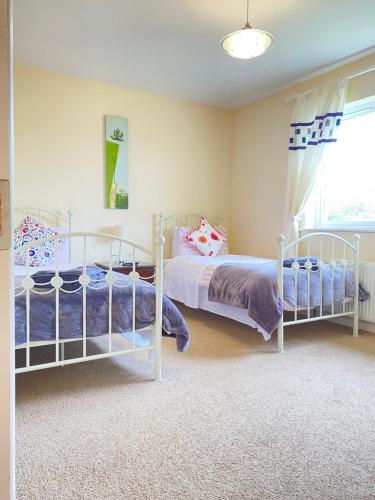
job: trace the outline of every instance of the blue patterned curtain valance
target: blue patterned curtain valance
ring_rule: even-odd
[[[340,125],[343,114],[342,112],[330,112],[323,115],[317,115],[313,121],[305,122],[291,123],[290,127],[289,150],[293,151],[298,150],[303,150],[307,149],[307,146],[316,146],[322,143],[328,143],[337,141],[336,133]]]

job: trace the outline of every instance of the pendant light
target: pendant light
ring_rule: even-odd
[[[271,46],[273,42],[273,38],[271,34],[266,31],[252,28],[248,21],[249,11],[249,0],[247,0],[247,18],[245,26],[240,30],[227,34],[221,41],[221,46],[225,53],[232,57],[240,59],[251,59],[259,56],[266,52]]]

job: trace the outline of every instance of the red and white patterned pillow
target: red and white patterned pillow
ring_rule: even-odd
[[[188,236],[188,240],[190,244],[194,245],[203,255],[208,256],[217,256],[221,251],[224,245],[225,241],[224,236],[217,231],[208,221],[205,217],[201,217],[200,224],[199,228]]]
[[[184,255],[201,256],[202,254],[195,245],[192,245],[188,240],[188,238],[193,231],[193,228],[189,226],[176,226],[173,231],[172,250],[172,256],[174,257]],[[225,240],[223,246],[218,255],[228,255],[229,253],[226,228],[220,225],[219,226],[215,226],[215,230],[223,236]]]
[[[45,225],[39,222],[34,217],[26,216],[15,230],[14,239],[14,249],[16,250],[34,240],[38,240],[58,234],[54,228]],[[30,266],[37,267],[48,264],[55,255],[56,248],[56,244],[54,240],[50,240],[41,245],[29,249],[29,262]],[[26,252],[15,255],[15,263],[19,265],[26,265]],[[59,250],[62,246],[62,240],[57,240],[57,246]]]

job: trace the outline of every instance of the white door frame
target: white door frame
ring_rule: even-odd
[[[15,411],[14,385],[14,361],[13,290],[12,249],[0,250],[0,499],[15,499],[15,455],[14,451],[15,433],[14,415]],[[10,219],[12,219],[13,207],[12,187],[13,183],[13,100],[12,89],[13,85],[12,78],[12,0],[0,0],[0,179],[9,180],[10,190]],[[12,220],[10,220],[10,234],[12,234]]]

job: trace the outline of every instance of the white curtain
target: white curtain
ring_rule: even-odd
[[[332,82],[315,90],[311,93],[298,95],[296,101],[292,122],[290,126],[287,189],[286,218],[285,230],[288,240],[298,238],[299,223],[310,195],[320,175],[325,151],[330,144],[337,141],[336,132],[340,125],[347,94],[347,79]]]

